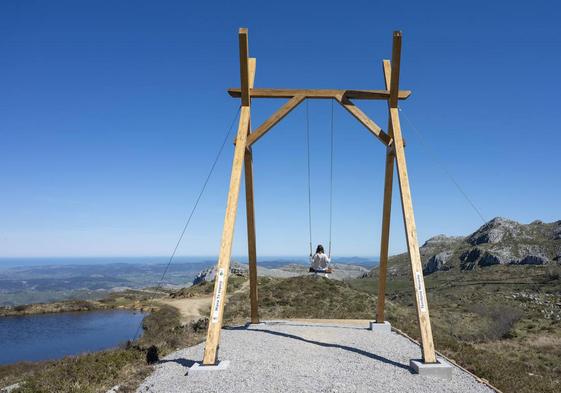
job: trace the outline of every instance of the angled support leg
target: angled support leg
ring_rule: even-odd
[[[203,361],[203,365],[212,365],[216,363],[216,359],[223,319],[224,305],[226,298],[234,228],[237,211],[240,185],[250,121],[250,108],[249,87],[250,83],[247,35],[247,29],[240,29],[239,35],[240,53],[240,67],[242,91],[242,104],[232,167],[228,197],[218,263],[216,269],[215,283]]]
[[[394,143],[401,199],[408,251],[410,259],[412,275],[414,284],[415,296],[418,320],[421,336],[423,359],[424,363],[435,363],[436,359],[431,326],[424,282],[420,253],[418,243],[411,195],[400,126],[398,108],[391,108],[391,115],[394,134]]]
[[[216,363],[216,354],[220,338],[220,331],[222,327],[224,304],[227,292],[227,288],[234,228],[238,204],[238,199],[243,165],[244,163],[245,147],[249,122],[250,111],[249,107],[243,106],[241,110],[241,114],[237,139],[232,168],[228,198],[221,243],[219,258],[216,271],[214,290],[210,317],[203,362],[204,365],[211,365]]]
[[[436,358],[430,321],[428,304],[426,296],[422,266],[418,242],[410,188],[405,157],[403,140],[401,131],[398,106],[398,96],[399,74],[401,43],[401,32],[394,32],[391,68],[390,105],[390,118],[393,134],[393,146],[395,152],[399,184],[408,251],[410,259],[419,327],[421,336],[423,363],[436,363]]]

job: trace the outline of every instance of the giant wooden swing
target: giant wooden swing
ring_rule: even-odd
[[[245,169],[245,179],[248,243],[251,312],[251,323],[259,323],[258,309],[255,224],[253,194],[252,145],[296,107],[306,99],[334,99],[340,104],[386,146],[384,194],[379,274],[379,283],[376,322],[383,324],[387,267],[394,161],[396,162],[408,251],[410,259],[418,320],[421,336],[422,354],[424,363],[435,363],[436,360],[413,210],[397,101],[407,99],[412,92],[399,89],[399,81],[401,46],[402,37],[401,32],[393,32],[392,60],[383,60],[383,70],[386,90],[290,89],[253,88],[257,59],[249,57],[247,28],[240,28],[239,33],[241,88],[227,90],[231,97],[241,97],[241,110],[235,148],[225,217],[215,281],[214,290],[203,362],[204,366],[216,364],[228,279],[234,227],[236,217],[242,170],[242,165]],[[251,98],[285,98],[289,99],[280,109],[258,127],[252,131],[250,121]],[[388,104],[389,120],[387,134],[351,101],[360,99],[386,100]]]

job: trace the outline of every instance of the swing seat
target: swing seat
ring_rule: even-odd
[[[332,268],[330,267],[326,269],[315,269],[311,267],[309,269],[310,274],[311,273],[316,273],[327,274],[331,274],[332,272]]]

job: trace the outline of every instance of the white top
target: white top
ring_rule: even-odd
[[[327,269],[330,262],[330,259],[326,254],[322,253],[317,253],[313,255],[312,260],[312,265],[311,267],[315,270],[323,270]]]

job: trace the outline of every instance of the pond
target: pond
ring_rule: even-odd
[[[109,311],[73,312],[36,315],[0,317],[0,342],[2,346],[0,353],[0,364],[7,364],[22,361],[35,361],[61,358],[67,355],[73,355],[116,347],[134,336],[145,314],[126,310],[113,310]]]

